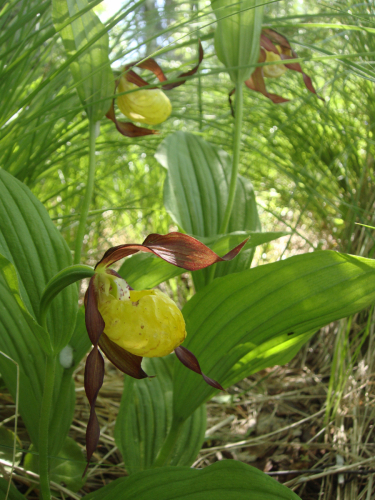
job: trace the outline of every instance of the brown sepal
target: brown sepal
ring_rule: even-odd
[[[215,263],[224,261],[231,260],[237,255],[248,240],[247,238],[239,245],[222,257],[220,257],[203,243],[188,235],[177,232],[172,232],[166,235],[151,234],[145,239],[142,245],[138,244],[130,244],[122,245],[110,248],[96,266],[106,267],[123,258],[141,251],[153,253],[164,260],[178,267],[193,271],[205,268]]]
[[[207,384],[215,388],[215,389],[224,390],[222,386],[216,381],[208,377],[202,373],[199,363],[197,359],[191,351],[182,346],[178,346],[174,351],[177,357],[181,363],[189,369],[201,375]]]
[[[99,346],[109,360],[122,372],[134,378],[139,379],[147,378],[148,376],[141,367],[142,357],[130,353],[111,341],[105,333],[103,333],[99,342]]]
[[[158,130],[148,129],[143,127],[139,127],[131,122],[124,122],[118,121],[115,115],[114,106],[114,100],[113,100],[110,108],[106,115],[106,117],[113,121],[118,131],[123,135],[127,137],[137,137],[158,134]]]

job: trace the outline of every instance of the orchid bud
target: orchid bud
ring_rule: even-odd
[[[150,125],[154,125],[162,123],[170,116],[172,108],[171,103],[169,99],[161,89],[141,89],[134,92],[118,96],[117,103],[120,110],[125,116],[134,121]],[[140,88],[136,84],[132,83],[127,80],[126,75],[121,77],[118,86],[118,92],[120,93]]]

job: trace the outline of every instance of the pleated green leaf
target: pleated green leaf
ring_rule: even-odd
[[[142,290],[152,288],[167,280],[180,275],[186,271],[171,264],[151,254],[141,252],[126,259],[118,272],[135,290]],[[197,238],[216,252],[220,256],[224,255],[248,237],[250,238],[247,247],[252,248],[271,241],[287,234],[283,232],[253,233],[237,232],[231,234],[208,238]],[[221,263],[219,263],[217,273],[221,272]],[[197,275],[196,271],[193,275]]]
[[[211,5],[215,13],[217,20],[217,26],[215,34],[215,47],[218,58],[226,67],[234,84],[241,83],[248,79],[254,70],[254,65],[258,62],[260,46],[260,38],[262,26],[264,0],[244,0],[237,2],[230,0],[211,0]]]
[[[5,171],[0,169],[0,253],[14,265],[17,273],[20,289],[20,296],[28,311],[34,319],[38,319],[40,298],[45,286],[52,277],[62,269],[72,264],[71,254],[69,248],[49,217],[47,211],[26,186]],[[78,305],[78,293],[76,285],[72,285],[59,294],[52,303],[48,317],[48,330],[53,348],[58,352],[68,343],[74,329]]]
[[[151,468],[159,450],[163,444],[169,430],[172,420],[173,381],[172,377],[175,355],[162,358],[144,358],[142,366],[149,375],[157,375],[153,378],[138,380],[125,376],[123,393],[119,413],[116,421],[115,434],[116,443],[122,454],[127,471],[130,474]],[[192,465],[203,443],[206,427],[206,412],[205,405],[202,405],[185,421],[171,460],[170,465]]]
[[[219,148],[190,133],[177,132],[168,136],[161,144],[156,154],[157,160],[169,171],[164,186],[164,204],[173,219],[186,233],[196,235],[196,238],[218,236],[228,198],[231,169],[231,159],[229,155]],[[237,186],[234,205],[228,228],[229,233],[240,231],[248,232],[261,231],[260,223],[253,188],[249,180],[238,175]],[[222,263],[216,270],[218,276],[240,271],[250,267],[254,251],[250,244],[241,251],[241,255],[229,263]],[[204,286],[207,280],[208,270],[196,272],[194,278],[194,283],[197,290]]]
[[[162,166],[168,170],[168,174],[164,188],[164,202],[167,210],[175,221],[186,233],[206,237],[217,235],[223,218],[228,197],[228,188],[230,179],[231,159],[227,153],[215,146],[192,134],[179,131],[170,135],[161,143],[155,156]],[[241,231],[257,231],[260,226],[252,185],[249,181],[239,176],[235,202],[228,232]]]
[[[111,104],[110,96],[114,94],[114,79],[109,60],[109,41],[107,32],[97,16],[92,10],[85,13],[66,26],[67,21],[89,5],[88,0],[53,0],[53,18],[55,29],[60,32],[68,58],[71,62],[70,67],[80,99],[91,121],[98,121],[105,115]]]
[[[267,367],[288,362],[298,351],[303,343],[317,330],[328,323],[355,313],[375,302],[375,261],[329,251],[322,251],[298,256],[217,279],[193,297],[186,305],[183,310],[187,328],[187,339],[183,345],[192,351],[198,359],[203,372],[227,387],[251,374]],[[174,419],[182,421],[215,392],[196,374],[177,364],[174,373]]]
[[[14,400],[16,399],[17,387],[17,369],[15,363],[19,365],[19,411],[25,424],[32,443],[38,448],[39,423],[45,367],[45,355],[40,346],[38,338],[45,333],[27,311],[21,300],[15,268],[6,258],[0,255],[0,306],[2,313],[0,317],[0,351],[7,356],[0,354],[0,371],[3,379]],[[50,448],[51,454],[57,453],[62,445],[68,432],[73,415],[75,400],[74,384],[71,375],[58,364],[56,372],[54,395],[54,409],[57,420],[53,417],[52,422],[59,424],[50,432]]]
[[[218,500],[222,499],[229,500],[301,500],[296,494],[275,480],[259,470],[246,464],[232,460],[224,460],[216,463],[202,470],[198,470],[185,467],[167,467],[155,469],[138,473],[126,478],[117,479],[101,489],[86,496],[86,500],[179,500]]]

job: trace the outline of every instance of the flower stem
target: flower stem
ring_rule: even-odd
[[[237,184],[237,180],[241,143],[242,120],[243,116],[243,82],[236,84],[235,103],[235,116],[233,140],[233,158],[231,176],[227,204],[222,224],[219,231],[220,234],[226,234],[233,207]]]
[[[90,120],[89,125],[89,166],[85,194],[81,212],[79,225],[76,237],[74,260],[74,264],[80,264],[83,240],[85,235],[86,223],[94,188],[95,172],[95,154],[96,132],[96,122]]]
[[[219,230],[219,234],[225,234],[227,231],[233,207],[237,183],[238,172],[241,143],[242,122],[243,114],[243,85],[242,82],[236,85],[235,102],[235,116],[233,138],[233,157],[228,199],[223,221]],[[216,263],[210,267],[206,284],[210,284],[214,280],[216,268]]]
[[[49,475],[48,444],[49,433],[50,415],[54,385],[56,360],[56,355],[46,357],[46,366],[44,387],[39,425],[39,463],[40,485],[43,500],[50,500],[51,498]]]
[[[183,422],[175,422],[173,419],[172,424],[166,439],[155,460],[152,466],[154,468],[169,465],[170,461],[172,457],[175,445],[182,429]]]

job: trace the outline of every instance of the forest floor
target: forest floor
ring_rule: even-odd
[[[375,385],[374,332],[370,331],[365,343],[359,351],[354,365],[344,362],[346,369],[332,370],[332,361],[340,332],[347,327],[342,321],[326,327],[316,334],[289,364],[264,370],[244,380],[213,398],[207,405],[207,430],[203,446],[193,466],[203,468],[218,460],[240,460],[269,474],[292,489],[304,500],[375,500],[375,494]],[[106,362],[106,377],[97,402],[97,411],[101,427],[101,437],[97,453],[94,455],[86,484],[78,494],[71,494],[62,487],[53,493],[60,498],[78,498],[118,477],[126,475],[121,455],[116,446],[113,435],[123,387],[123,375],[110,364]],[[89,410],[83,386],[84,367],[83,363],[75,373],[77,402],[75,416],[70,434],[84,450],[85,433]],[[39,498],[33,479],[20,465],[16,470],[16,484],[29,499]],[[5,392],[1,392],[0,414],[8,427],[12,428],[13,401]],[[22,442],[28,440],[21,422],[19,422],[19,436]],[[330,392],[330,379],[336,389],[333,398],[326,397]],[[346,352],[346,358],[353,360],[353,352]]]

